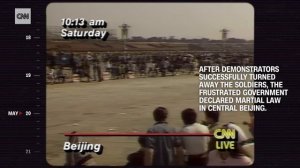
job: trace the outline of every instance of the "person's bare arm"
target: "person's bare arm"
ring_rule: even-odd
[[[145,148],[144,151],[145,154],[144,159],[144,166],[152,166],[153,162],[153,149],[151,148]]]

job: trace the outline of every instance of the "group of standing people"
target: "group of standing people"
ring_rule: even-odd
[[[109,72],[111,76],[111,79],[125,79],[129,78],[130,74],[134,74],[136,78],[137,77],[150,77],[167,76],[168,73],[174,76],[177,72],[186,72],[190,74],[194,72],[195,65],[197,61],[194,57],[188,56],[175,55],[168,57],[167,55],[149,56],[143,55],[133,56],[101,55],[94,53],[89,52],[86,54],[76,55],[73,53],[68,53],[60,52],[52,54],[47,61],[47,65],[52,69],[56,71],[60,70],[56,67],[63,69],[67,67],[71,68],[72,72],[71,74],[78,74],[80,78],[80,81],[85,82],[96,81],[101,82],[103,79],[103,72]],[[49,72],[49,79],[55,77],[55,75],[50,76],[52,72]],[[71,76],[61,75],[59,76],[64,76],[64,78],[71,78]],[[61,83],[64,83],[64,79]]]
[[[100,60],[96,57],[90,56],[92,55],[87,55],[86,57],[82,57],[80,61],[80,62],[77,63],[73,70],[74,72],[79,74],[81,80],[82,82],[82,78],[87,78],[87,82],[90,82],[91,78],[92,79],[99,82],[103,81],[103,78],[101,69]]]
[[[157,107],[153,112],[153,117],[155,122],[147,131],[147,133],[162,133],[166,134],[171,133],[198,134],[212,134],[216,129],[221,128],[233,129],[237,131],[238,138],[236,142],[237,150],[221,151],[215,149],[215,141],[214,137],[208,136],[151,136],[142,136],[137,139],[140,146],[139,150],[133,153],[129,154],[127,158],[128,162],[125,166],[248,166],[252,164],[254,159],[254,142],[253,138],[248,138],[242,129],[238,125],[231,122],[224,125],[219,124],[220,111],[205,111],[205,120],[201,122],[197,122],[197,114],[194,109],[188,108],[181,112],[181,118],[184,125],[179,132],[167,122],[169,113],[165,107]],[[91,154],[82,155],[76,152],[71,152],[66,154],[66,166],[84,165],[86,166],[93,165],[97,165]],[[249,130],[253,135],[254,117],[253,113],[250,113],[250,122],[245,122],[249,126]],[[73,136],[68,139],[73,144],[79,142],[78,137]]]
[[[215,129],[222,128],[235,129],[238,133],[237,150],[229,151],[219,151],[215,149],[215,138],[208,136],[140,136],[138,141],[141,147],[137,152],[133,153],[128,156],[128,162],[127,166],[181,166],[185,165],[192,166],[202,166],[206,165],[211,166],[242,166],[251,165],[253,162],[253,146],[249,147],[248,148],[250,139],[246,136],[243,130],[237,125],[233,123],[228,123],[224,125],[219,125],[219,111],[205,111],[205,120],[201,123],[197,123],[197,114],[194,109],[189,108],[182,111],[181,116],[184,126],[179,132],[182,133],[195,133],[206,134],[213,133]],[[174,133],[177,131],[167,123],[168,111],[165,107],[158,107],[153,112],[155,123],[152,127],[147,130],[148,133]]]
[[[106,71],[111,73],[113,79],[124,79],[128,78],[128,74],[129,72],[133,73],[138,77],[156,77],[160,76],[164,77],[169,73],[174,76],[176,72],[181,70],[181,71],[185,70],[186,71],[190,74],[194,71],[194,67],[193,63],[189,62],[175,62],[175,58],[174,60],[167,57],[166,58],[162,57],[162,58],[140,60],[141,59],[134,60],[132,59],[124,61],[119,61],[113,60],[107,61],[106,67]]]

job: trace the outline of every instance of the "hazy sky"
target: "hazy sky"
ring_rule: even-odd
[[[229,37],[249,39],[254,39],[254,9],[250,4],[244,3],[50,3],[47,8],[47,26],[61,26],[61,19],[69,17],[73,19],[75,18],[96,19],[102,19],[106,21],[109,29],[116,29],[119,37],[120,33],[118,26],[124,23],[128,24],[132,27],[129,30],[129,36],[138,36],[149,37],[158,36],[165,37],[174,36],[177,38],[185,37],[186,38],[200,38],[221,39],[220,29],[225,28],[230,30],[228,38]]]

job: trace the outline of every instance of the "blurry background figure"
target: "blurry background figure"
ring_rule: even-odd
[[[65,79],[66,77],[63,72],[63,67],[61,66],[54,66],[54,67],[50,69],[50,70],[47,74],[47,80],[50,81],[48,82],[52,84],[59,83],[65,83]]]
[[[217,128],[221,128],[222,127],[219,122],[219,120],[220,112],[218,111],[212,111],[206,110],[205,113],[205,121],[202,121],[202,124],[207,126],[208,128],[210,133],[214,133],[214,132]],[[209,151],[214,150],[215,150],[215,145],[216,139],[213,137],[211,137],[211,139],[209,143]]]
[[[65,78],[66,78],[64,74],[63,73],[63,67],[61,66],[59,66],[56,72],[56,77],[59,83],[65,83]]]
[[[107,72],[111,72],[112,65],[111,65],[110,61],[107,61],[106,66],[106,70]]]
[[[83,77],[87,77],[87,82],[90,82],[90,67],[89,62],[87,58],[88,57],[83,57],[81,60],[80,72],[80,76],[81,82]]]
[[[49,80],[51,84],[54,84],[56,79],[56,73],[54,68],[51,68],[49,73],[47,75],[47,79]]]
[[[120,77],[119,65],[117,63],[113,63],[111,67],[111,71],[112,79],[119,79]]]
[[[125,65],[121,63],[118,68],[119,68],[120,77],[121,79],[125,79]]]
[[[138,67],[139,65],[138,69],[139,67],[139,77],[146,77],[146,64],[143,62],[142,62],[140,63],[139,63]]]
[[[101,62],[99,58],[95,56],[94,57],[92,61],[92,68],[93,76],[93,80],[96,81],[100,82],[103,81],[102,73],[101,68]]]
[[[96,162],[94,160],[92,155],[90,154],[86,154],[84,155],[78,152],[66,152],[66,161],[65,166],[95,166],[96,164]],[[68,140],[71,144],[75,144],[79,142],[79,138],[76,136],[70,136]],[[74,131],[73,133],[75,133]]]
[[[87,69],[87,73],[92,81],[95,81],[95,78],[93,78],[94,76],[94,69],[95,63],[94,65],[95,58],[93,53],[91,52],[87,52],[87,53],[86,57],[88,66]]]
[[[160,65],[159,63],[159,67],[161,74],[161,76],[164,77],[166,76],[166,73],[168,64],[167,60],[161,60]]]

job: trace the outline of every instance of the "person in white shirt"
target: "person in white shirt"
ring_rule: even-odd
[[[208,161],[207,166],[248,166],[253,164],[251,163],[253,163],[251,159],[245,155],[238,153],[240,152],[234,151],[220,151],[214,150],[210,152],[209,151],[208,159],[209,157]]]
[[[247,156],[249,156],[253,161],[254,159],[254,143],[251,143],[251,139],[247,137],[244,131],[237,125],[233,123],[228,123],[226,126],[228,127],[226,128],[233,129],[237,130],[238,134],[238,143],[241,147],[240,150],[242,151],[239,151]]]
[[[229,129],[233,129],[237,131],[238,133],[238,143],[241,143],[249,139],[246,135],[244,131],[237,125],[231,122],[230,122],[224,126]]]
[[[186,159],[186,164],[189,166],[197,166],[206,165],[207,161],[208,144],[210,139],[208,136],[183,136],[182,139],[182,145],[185,151]],[[182,132],[187,133],[209,133],[209,130],[207,126],[197,123],[197,114],[194,109],[189,108],[182,111],[182,119],[185,125],[182,129]]]
[[[237,149],[235,150],[223,151],[213,150],[209,152],[208,157],[208,161],[207,165],[210,166],[247,166],[252,165],[253,162],[251,158],[245,155],[245,150],[241,147],[241,143],[247,140],[248,138],[242,129],[237,125],[233,123],[229,123],[225,125],[224,124],[224,128],[236,130],[238,134],[238,138],[236,143]]]

